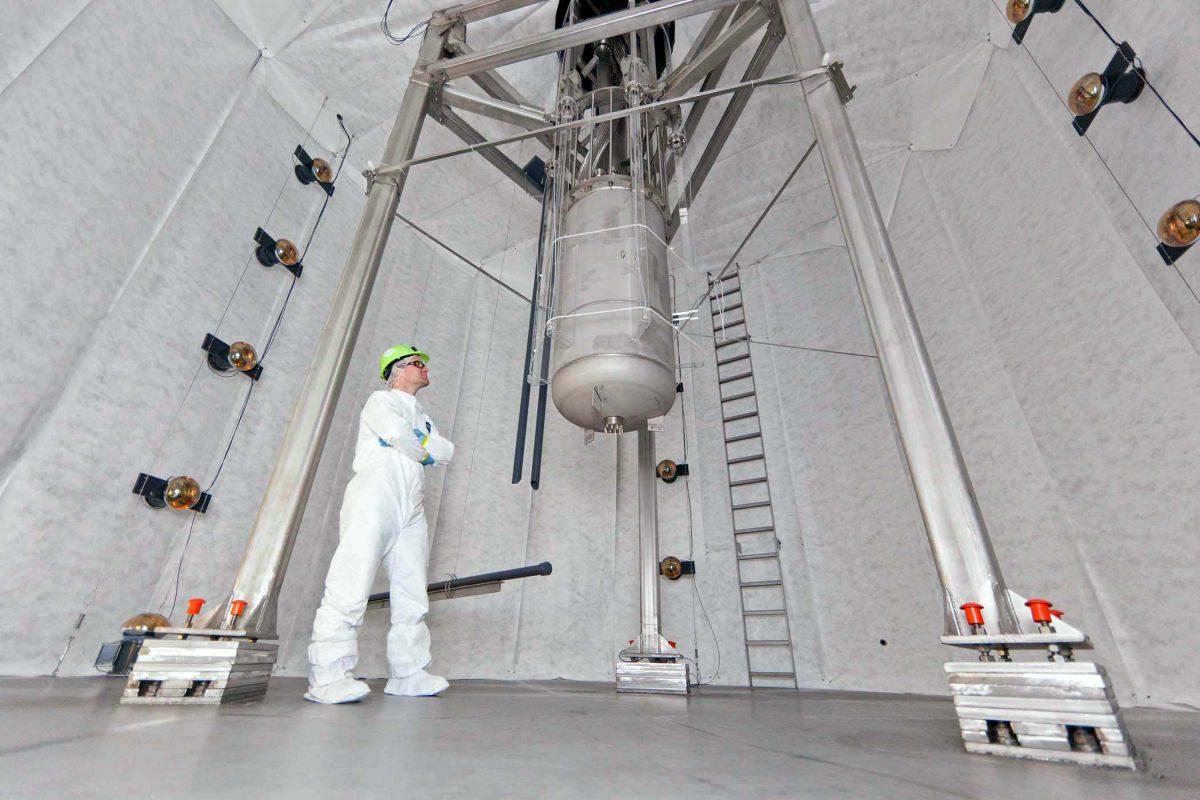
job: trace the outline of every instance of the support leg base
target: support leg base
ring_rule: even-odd
[[[274,642],[204,638],[181,639],[148,639],[142,644],[121,700],[125,705],[216,705],[260,700],[266,694],[269,678],[277,657],[278,644]]]

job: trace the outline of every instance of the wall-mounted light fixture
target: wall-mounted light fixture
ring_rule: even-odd
[[[1114,103],[1131,103],[1139,97],[1145,85],[1145,71],[1140,67],[1134,66],[1136,54],[1128,42],[1122,42],[1103,73],[1087,73],[1072,86],[1067,98],[1068,107],[1075,116],[1073,126],[1079,135],[1084,135],[1103,106]]]
[[[298,144],[293,154],[299,162],[294,168],[295,175],[301,183],[306,185],[316,182],[330,197],[334,192],[334,172],[329,162],[321,158],[313,158]]]
[[[141,496],[146,504],[154,509],[168,507],[178,510],[190,510],[200,513],[205,513],[212,498],[208,493],[202,491],[197,480],[187,476],[174,476],[166,480],[140,472],[133,488],[133,493]]]
[[[1045,13],[1056,13],[1063,8],[1065,0],[1008,0],[1006,11],[1006,18],[1015,26],[1011,37],[1016,43],[1021,44],[1035,15]]]
[[[1158,246],[1158,251],[1166,263],[1173,264],[1200,239],[1200,201],[1189,199],[1175,204],[1159,220],[1157,231],[1161,242]]]
[[[301,274],[303,266],[300,262],[300,252],[294,243],[286,239],[274,239],[261,228],[257,228],[254,239],[258,246],[255,252],[258,261],[264,266],[270,267],[276,264],[281,264],[298,278]]]
[[[236,342],[231,345],[227,344],[212,334],[206,334],[201,348],[208,353],[207,361],[211,368],[222,373],[238,370],[257,382],[263,371],[263,367],[258,364],[258,355],[254,347],[245,342]]]

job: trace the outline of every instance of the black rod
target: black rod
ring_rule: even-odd
[[[431,594],[442,592],[447,592],[479,585],[552,574],[552,565],[549,561],[540,564],[488,573],[433,582],[427,585],[427,592]],[[371,594],[368,602],[377,602],[390,599],[390,592]]]
[[[539,293],[548,205],[547,200],[550,182],[546,181],[543,191],[536,261],[528,326],[523,370],[521,376],[521,391],[512,476],[512,484],[519,484],[522,476],[529,407],[530,393],[529,376],[538,307],[537,300]]]
[[[530,484],[533,490],[539,489],[543,443],[548,383],[539,384],[538,397],[538,406],[536,415],[530,480]],[[543,345],[541,373],[544,377],[547,373],[549,357],[550,341],[548,336],[543,336]]]

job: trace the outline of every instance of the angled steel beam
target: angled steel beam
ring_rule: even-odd
[[[442,9],[439,13],[448,19],[468,23],[492,17],[525,7],[542,3],[545,0],[476,0],[472,2],[468,2]]]
[[[491,71],[482,71],[471,74],[470,78],[488,95],[498,100],[514,104],[526,106],[536,106],[532,102],[526,99],[514,86],[501,76]],[[465,56],[475,52],[464,41],[451,40],[446,49],[457,56]],[[554,138],[552,134],[538,135],[538,139],[548,150],[553,151],[554,145]],[[448,84],[444,84],[444,88],[448,88]]]
[[[664,79],[664,90],[660,97],[668,98],[681,96],[694,86],[702,81],[717,67],[724,64],[735,50],[769,20],[771,16],[770,12],[761,5],[756,4],[745,14],[730,24],[709,46],[669,74]]]
[[[658,0],[621,11],[592,18],[573,25],[475,51],[471,54],[437,60],[429,66],[429,74],[450,80],[556,52],[602,39],[656,26],[682,18],[715,10],[737,3],[740,0]]]
[[[522,168],[496,148],[490,147],[477,150],[482,157],[494,166],[503,174],[515,182],[530,196],[541,199],[543,189],[534,183],[524,172]],[[441,124],[470,146],[484,143],[488,140],[465,120],[450,109],[444,107],[435,119]]]
[[[730,7],[725,7],[714,12],[707,20],[686,54],[679,65],[686,64],[707,47],[723,30],[734,10]]]
[[[749,101],[754,87],[748,86],[734,92],[711,137],[695,166],[668,223],[666,234],[669,243],[677,231],[680,223],[680,209],[691,202],[692,198],[698,193],[721,152],[729,136]],[[766,69],[784,36],[782,25],[772,23],[757,47],[743,75],[742,82],[753,81],[759,78]]]
[[[541,109],[534,106],[509,102],[485,95],[481,95],[448,85],[443,85],[440,90],[440,98],[446,106],[474,113],[528,130],[534,130],[544,127],[552,121],[550,115]]]
[[[684,122],[684,150],[693,139],[710,101],[707,97],[694,103]],[[728,63],[728,57],[714,66],[701,85],[701,93],[711,90],[719,84]],[[664,182],[668,185],[672,180],[678,165],[679,156],[672,150],[667,161]],[[756,0],[752,0],[742,4],[732,11],[732,19],[737,20],[755,5]],[[694,46],[689,53],[689,59],[704,48]],[[707,30],[702,30],[695,44],[699,45]],[[709,39],[705,46],[722,31],[718,28]],[[723,9],[720,13],[728,13],[731,9]],[[715,13],[710,23],[717,17]]]

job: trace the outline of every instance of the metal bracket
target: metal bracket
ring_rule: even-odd
[[[848,104],[854,96],[857,86],[849,84],[843,72],[843,63],[839,61],[832,61],[827,68],[834,85],[843,104]]]

